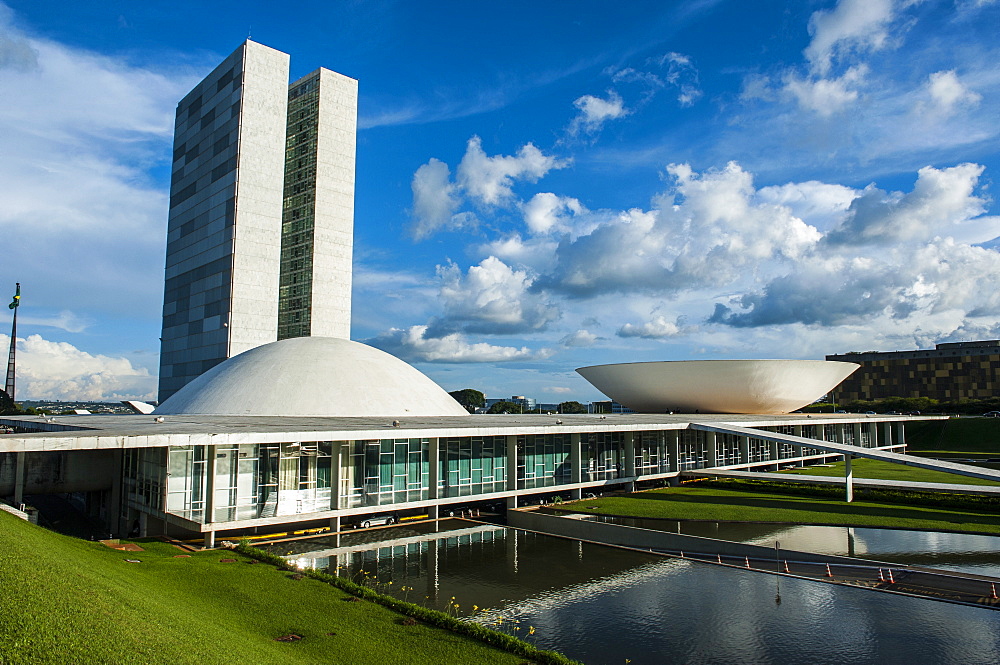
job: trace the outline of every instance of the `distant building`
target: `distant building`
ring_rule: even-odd
[[[635,413],[633,410],[613,400],[607,400],[605,401],[595,401],[588,404],[588,413],[597,414],[628,414]]]
[[[177,104],[168,229],[158,397],[161,401],[227,358],[280,338],[315,335],[349,338],[357,91],[357,81],[322,68],[289,85],[289,55],[247,40]]]
[[[827,360],[859,363],[861,367],[839,385],[830,395],[839,402],[858,400],[873,400],[896,397],[924,397],[946,402],[1000,397],[1000,340],[977,341],[937,344],[933,350],[922,350],[883,352],[853,352],[825,356]]]
[[[533,411],[537,408],[537,403],[535,399],[522,396],[512,396],[508,398],[487,398],[485,407],[487,410],[494,405],[501,402],[510,402],[520,407],[522,412],[527,413]]]

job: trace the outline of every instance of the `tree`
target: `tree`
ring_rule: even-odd
[[[558,404],[559,412],[563,414],[578,414],[587,413],[587,407],[579,402],[577,401],[568,401]]]
[[[448,393],[468,411],[473,414],[479,408],[485,406],[486,400],[484,393],[474,389],[468,388]]]
[[[519,404],[508,401],[499,401],[492,405],[489,409],[487,413],[492,414],[502,414],[521,413],[523,407]]]
[[[17,415],[23,413],[21,410],[5,390],[0,390],[0,415]]]

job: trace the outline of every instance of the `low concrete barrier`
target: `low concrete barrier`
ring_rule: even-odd
[[[507,511],[507,524],[512,527],[582,540],[641,549],[653,549],[760,558],[775,558],[775,549],[771,547],[739,543],[709,538],[592,521],[592,515],[580,514],[575,517],[545,514],[532,509]],[[779,552],[780,559],[808,562],[885,566],[895,565],[878,561],[792,550],[782,548]]]
[[[22,519],[26,521],[31,521],[27,513],[14,507],[0,501],[0,509]]]

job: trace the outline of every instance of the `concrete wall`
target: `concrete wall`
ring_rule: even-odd
[[[509,510],[507,514],[507,524],[512,527],[583,540],[642,549],[657,549],[761,558],[775,558],[774,547],[751,545],[702,537],[610,524],[541,513],[534,510]],[[780,549],[781,560],[855,564],[889,565],[885,563],[862,559]]]

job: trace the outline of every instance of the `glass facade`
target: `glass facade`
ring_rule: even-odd
[[[125,450],[123,490],[127,506],[149,512],[167,512],[198,523],[220,523],[320,513],[333,510],[410,504],[431,500],[431,460],[436,456],[436,498],[476,497],[515,489],[528,490],[573,484],[573,435],[566,432],[509,436],[410,438],[200,446],[195,445]],[[832,454],[787,443],[723,432],[715,433],[715,460],[709,460],[708,434],[696,429],[626,432],[580,433],[580,483],[600,482],[626,478],[633,469],[637,478],[711,466],[776,463],[783,459]],[[854,442],[855,424],[762,427],[780,434],[822,435],[837,441],[841,437]],[[873,446],[876,423],[861,423],[859,445]],[[516,483],[510,476],[509,463],[516,460]]]
[[[518,489],[531,489],[569,483],[572,479],[570,465],[570,434],[541,434],[518,436],[517,443]]]
[[[506,436],[489,436],[487,437],[467,437],[443,438],[439,440],[439,454],[438,497],[467,496],[500,492],[506,489]]]
[[[388,505],[423,500],[429,498],[429,439],[390,439],[355,441],[346,446],[347,453],[342,457],[343,484],[348,491],[339,504],[341,508]]]
[[[591,434],[582,436],[583,454],[583,481],[610,480],[625,476],[623,464],[624,458],[624,433],[618,432],[604,432]]]
[[[315,217],[320,78],[317,72],[289,88],[285,162],[284,203],[282,218],[281,259],[278,319],[278,340],[311,335],[313,260]]]
[[[636,432],[634,436],[634,465],[637,475],[646,475],[662,473],[667,473],[671,471],[671,460],[664,432]]]
[[[678,470],[684,470],[705,468],[707,455],[707,438],[705,432],[696,430],[681,430],[678,435]]]

